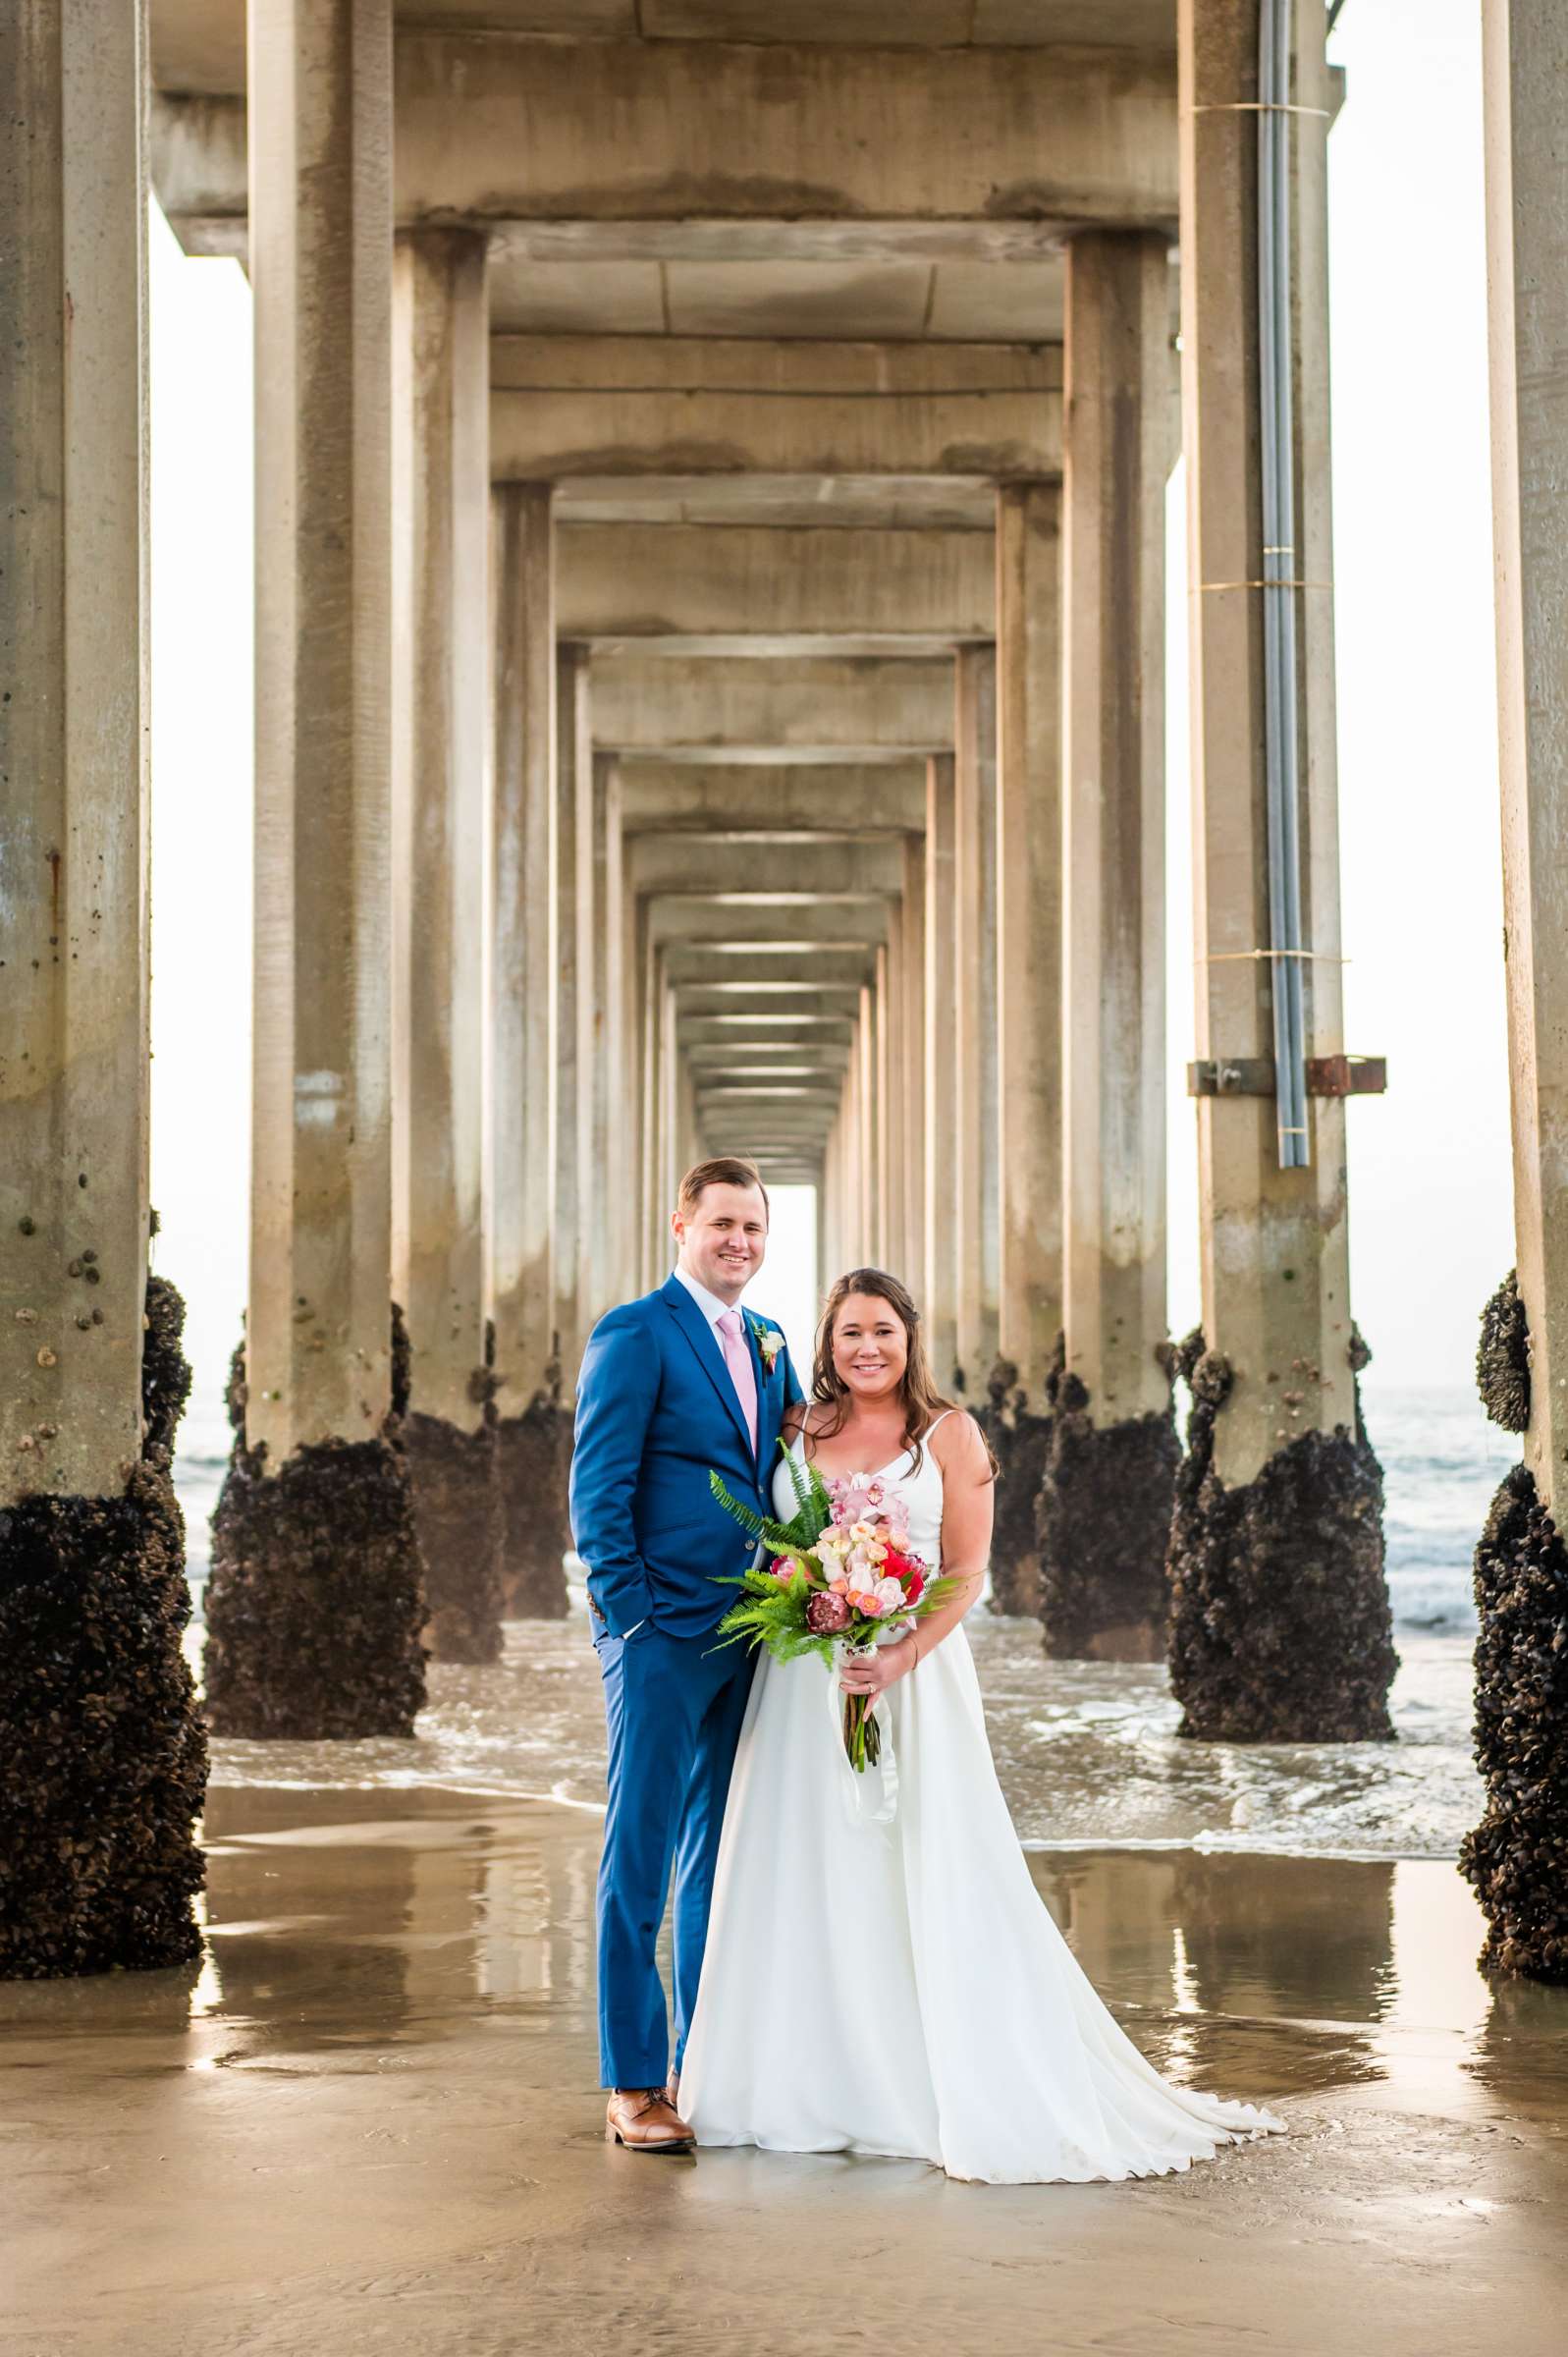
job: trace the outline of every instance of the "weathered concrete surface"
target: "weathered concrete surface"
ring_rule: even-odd
[[[1168,265],[1162,238],[1090,236],[1074,243],[1068,258],[1068,381],[1071,421],[1062,500],[1064,1067],[1063,1315],[1066,1372],[1088,1396],[1078,1408],[1100,1427],[1152,1415],[1169,1421],[1169,1376],[1157,1354],[1165,1341],[1164,706],[1164,503],[1168,348]]]
[[[1489,355],[1506,965],[1518,1288],[1528,1322],[1533,1376],[1524,1455],[1541,1508],[1562,1522],[1568,1477],[1568,1201],[1561,1179],[1568,1157],[1568,897],[1561,854],[1568,815],[1568,563],[1564,548],[1568,519],[1568,281],[1561,121],[1568,81],[1568,29],[1559,11],[1531,0],[1484,9]]]
[[[1164,1565],[1178,1450],[1165,1330],[1164,744],[1164,503],[1169,407],[1168,261],[1162,237],[1090,235],[1071,246],[1067,276],[1068,440],[1062,500],[1063,779],[1063,1360],[1052,1387],[1053,1426],[1038,1509],[1043,1570],[1040,1609],[1052,1654],[1143,1661],[1162,1656],[1167,1607]]]
[[[783,531],[738,527],[571,525],[557,533],[557,620],[562,636],[596,641],[698,641],[685,652],[745,650],[838,654],[840,645],[930,653],[966,638],[990,638],[996,626],[993,555],[988,535],[971,532],[815,530]]]
[[[717,2151],[651,2168],[603,2142],[593,2048],[591,1900],[599,1829],[580,1811],[426,1792],[312,1794],[218,1789],[209,1802],[211,1961],[194,1997],[193,1972],[5,1993],[6,2047],[29,2090],[3,2194],[10,2328],[18,2348],[200,2357],[244,2343],[255,2357],[291,2357],[302,2347],[407,2348],[410,2315],[428,2357],[464,2357],[516,2342],[518,2316],[572,2357],[617,2337],[629,2307],[667,2319],[697,2357],[734,2348],[736,2286],[744,2286],[749,2345],[803,2357],[849,2345],[896,2307],[900,2345],[922,2357],[983,2345],[1000,2357],[1038,2357],[1044,2314],[1062,2357],[1110,2346],[1319,2357],[1326,2347],[1375,2345],[1390,2357],[1467,2357],[1484,2345],[1546,2357],[1568,2281],[1557,2225],[1566,2197],[1561,2003],[1555,1992],[1487,1994],[1463,1958],[1475,1916],[1449,1866],[1104,1852],[1031,1858],[1036,1884],[1108,2001],[1160,2069],[1282,2108],[1290,2134],[1143,2186],[970,2188],[915,2164]],[[758,2234],[772,2229],[818,2264],[783,2272],[757,2265]]]
[[[676,941],[667,944],[662,952],[667,975],[683,996],[689,989],[709,999],[726,997],[746,1001],[771,996],[782,1009],[803,997],[810,1001],[829,989],[857,1005],[858,988],[871,969],[871,953],[865,946],[820,945],[793,946],[753,939],[745,943]]]
[[[1568,1984],[1568,1552],[1525,1463],[1510,1471],[1494,1498],[1475,1558],[1475,1590],[1478,1612],[1476,1751],[1487,1784],[1487,1813],[1463,1843],[1461,1862],[1488,1921],[1481,1961],[1484,1970]]]
[[[958,1258],[956,1233],[957,1186],[954,1148],[958,1116],[956,1054],[950,1014],[956,993],[956,827],[954,756],[933,755],[928,767],[928,811],[925,835],[923,945],[924,949],[923,1211],[922,1251],[924,1300],[922,1306],[933,1375],[940,1391],[952,1384],[956,1361]]]
[[[896,842],[859,839],[848,833],[829,842],[803,842],[789,832],[758,828],[739,838],[724,833],[640,834],[631,845],[627,870],[631,890],[656,898],[673,894],[723,898],[753,897],[777,891],[807,899],[838,901],[894,894],[901,888],[901,853]]]
[[[561,41],[406,28],[397,40],[398,216],[401,223],[470,218],[496,225],[804,217],[817,222],[1165,223],[1176,213],[1176,150],[1171,59],[1081,50],[860,48],[844,43],[758,46],[750,40]],[[164,99],[164,124],[186,117],[180,137],[163,132],[155,183],[171,214],[244,219],[243,103]]]
[[[550,1277],[553,1354],[562,1366],[565,1399],[571,1401],[585,1336],[582,1325],[587,1222],[591,1220],[590,1174],[581,1160],[582,1119],[592,1085],[592,1066],[585,1058],[578,1002],[593,942],[578,931],[578,834],[585,815],[591,828],[592,746],[587,655],[580,647],[564,646],[557,655],[556,744],[548,879],[550,996]]]
[[[148,1281],[139,1389],[146,1435],[128,1477],[115,1492],[89,1497],[38,1492],[0,1510],[0,1980],[160,1968],[192,1961],[201,1946],[190,1903],[205,1873],[193,1832],[207,1775],[205,1738],[182,1640],[190,1614],[183,1522],[169,1472],[176,1431],[189,1390],[190,1370],[180,1348],[185,1304],[166,1279]]]
[[[886,937],[887,904],[886,898],[850,891],[836,897],[790,893],[787,888],[761,887],[755,891],[666,893],[649,896],[646,903],[652,941],[682,949],[729,949],[738,957],[770,956],[815,945],[858,944],[864,965],[874,965],[874,946]]]
[[[148,938],[147,920],[146,301],[137,26],[129,11],[87,4],[59,23],[48,9],[8,10],[0,28],[0,778],[6,780],[1,922],[6,1013],[0,1030],[0,1507],[32,1494],[120,1501],[140,1453],[139,1363],[147,1248]]]
[[[1232,1379],[1229,1363],[1196,1330],[1179,1344],[1178,1364],[1194,1395],[1168,1545],[1171,1683],[1185,1710],[1180,1732],[1200,1739],[1271,1742],[1365,1741],[1392,1738],[1386,1699],[1397,1666],[1384,1571],[1381,1469],[1366,1438],[1354,1376],[1370,1355],[1358,1335],[1347,1359],[1352,1377],[1352,1423],[1325,1434],[1310,1422],[1274,1451],[1252,1483],[1227,1484],[1217,1462],[1216,1436]]]
[[[1011,1361],[999,1356],[988,1373],[987,1401],[974,1409],[998,1463],[989,1604],[992,1611],[1008,1616],[1034,1616],[1039,1610],[1041,1590],[1041,1542],[1039,1526],[1039,1496],[1049,1449],[1051,1426],[1043,1393],[1034,1406]]]
[[[715,36],[768,43],[807,41],[861,43],[888,35],[887,0],[792,0],[782,10],[763,0],[400,0],[395,14],[419,25],[485,23],[503,29],[595,37],[693,38]],[[896,31],[901,46],[947,49],[962,46],[1045,47],[1086,45],[1173,54],[1173,13],[1169,0],[916,0],[898,10]],[[151,0],[151,70],[160,89],[205,92],[239,91],[245,84],[244,0]]]
[[[395,260],[393,797],[396,850],[392,877],[394,923],[393,1285],[407,1320],[412,1353],[412,1404],[418,1416],[474,1437],[485,1419],[471,1379],[484,1358],[485,1284],[483,1224],[484,845],[489,716],[487,561],[490,520],[484,377],[486,339],[485,255],[472,232],[443,231],[401,235]],[[476,1541],[490,1518],[491,1504],[476,1502]]]
[[[227,1398],[235,1444],[212,1522],[212,1571],[205,1593],[204,1694],[208,1724],[220,1735],[246,1738],[352,1739],[409,1735],[425,1697],[424,1651],[419,1636],[427,1612],[408,1463],[400,1439],[408,1397],[408,1344],[402,1317],[393,1312],[391,1404],[381,1430],[373,1438],[303,1445],[276,1467],[246,1442],[246,1360],[243,1345],[235,1354]]]
[[[495,661],[494,785],[492,809],[491,1154],[490,1227],[499,1412],[504,1422],[524,1415],[544,1383],[551,1350],[550,1279],[550,931],[548,895],[554,768],[556,660],[551,511],[548,486],[510,486],[494,494]]]
[[[503,1561],[505,1522],[495,1413],[490,1399],[491,1378],[481,1366],[473,1371],[471,1391],[479,1421],[471,1430],[441,1417],[410,1412],[404,1423],[403,1444],[408,1461],[427,1617],[422,1635],[434,1657],[447,1662],[493,1662],[502,1651]]]
[[[865,767],[854,764],[695,766],[621,756],[615,760],[622,834],[772,832],[838,839],[846,834],[918,835],[925,825],[926,757]]]
[[[967,1398],[979,1402],[999,1345],[1000,1172],[997,1015],[998,953],[997,793],[997,660],[994,646],[960,649],[955,661],[954,849],[955,919],[953,1021],[956,1072],[954,1234],[956,1243],[955,1358]]]
[[[910,1143],[904,1170],[905,1263],[901,1274],[911,1289],[923,1283],[926,1186],[924,1146],[926,1043],[926,846],[924,834],[906,839],[903,848],[903,889],[896,915],[902,944],[901,972],[904,1000],[901,1033],[904,1066],[903,1082],[906,1132]]]
[[[493,464],[498,478],[559,480],[574,476],[742,474],[992,478],[1053,476],[1061,466],[1061,355],[1056,348],[669,338],[498,337],[493,344],[491,421]]]
[[[505,1520],[503,1567],[504,1608],[510,1617],[560,1618],[568,1611],[564,1557],[571,1542],[567,1503],[571,1446],[571,1420],[556,1397],[546,1394],[535,1399],[523,1413],[505,1417],[498,1426],[497,1443]]]
[[[257,68],[251,95],[254,199],[251,264],[256,325],[256,671],[254,1048],[246,1448],[278,1472],[297,1450],[358,1441],[375,1453],[389,1405],[391,668],[391,28],[386,13],[348,0],[257,0]],[[339,323],[324,345],[320,321]]]
[[[1050,1433],[1037,1507],[1039,1553],[1039,1609],[1047,1651],[1054,1658],[1153,1662],[1164,1656],[1170,1604],[1165,1565],[1180,1454],[1168,1376],[1175,1354],[1164,1346],[1165,1405],[1108,1421],[1095,1417],[1093,1401],[1081,1380],[1064,1367],[1052,1382]]]
[[[1199,1058],[1272,1057],[1272,1019],[1267,916],[1268,850],[1259,518],[1254,116],[1234,110],[1256,100],[1256,27],[1224,0],[1182,0],[1182,357],[1190,544],[1195,919]],[[1309,1098],[1311,1167],[1279,1170],[1274,1100],[1238,1096],[1198,1099],[1204,1332],[1232,1369],[1232,1386],[1215,1431],[1216,1473],[1230,1488],[1250,1484],[1294,1428],[1328,1434],[1352,1421],[1344,1100]],[[1326,120],[1309,112],[1293,116],[1292,274],[1297,360],[1298,514],[1298,672],[1301,685],[1301,889],[1307,1055],[1325,1056],[1343,1050],[1332,644],[1326,256]],[[1304,108],[1328,106],[1322,11],[1296,13],[1296,96]],[[1303,1392],[1304,1417],[1280,1416],[1281,1389]]]
[[[759,666],[754,660],[676,661],[599,654],[592,665],[595,743],[623,755],[654,755],[687,763],[710,758],[730,765],[750,761],[783,764],[821,760],[856,764],[904,757],[919,761],[951,741],[952,714],[948,665],[825,659]]]
[[[999,1051],[1000,1208],[1000,1348],[1034,1412],[1041,1407],[1061,1323],[1061,1008],[1060,496],[1053,485],[1002,489],[998,502],[999,809],[998,813]]]
[[[394,802],[399,851],[394,870],[394,1283],[407,1318],[411,1348],[411,1406],[403,1429],[428,1608],[427,1642],[440,1659],[491,1660],[500,1649],[502,1513],[486,1338],[483,1218],[484,843],[489,707],[487,561],[490,530],[485,257],[482,238],[467,230],[401,234],[395,257],[395,502]]]

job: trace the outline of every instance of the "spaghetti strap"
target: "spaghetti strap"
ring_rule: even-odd
[[[948,1407],[936,1417],[920,1437],[922,1444],[928,1441],[932,1435],[948,1416],[959,1411],[955,1408]]]

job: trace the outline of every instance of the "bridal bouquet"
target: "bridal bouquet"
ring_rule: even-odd
[[[787,1523],[762,1516],[732,1496],[718,1473],[710,1473],[711,1494],[772,1557],[733,1581],[744,1593],[718,1625],[722,1640],[765,1645],[781,1663],[815,1652],[832,1668],[839,1652],[870,1652],[878,1643],[893,1641],[954,1594],[956,1583],[934,1574],[909,1547],[906,1515],[896,1495],[890,1497],[881,1477],[855,1473],[829,1481],[785,1451],[798,1510]],[[881,1757],[881,1732],[872,1696],[844,1695],[841,1718],[845,1752],[851,1768],[861,1773]]]

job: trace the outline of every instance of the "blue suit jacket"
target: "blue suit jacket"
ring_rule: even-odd
[[[589,1594],[613,1635],[622,1635],[646,1618],[671,1636],[695,1637],[710,1633],[738,1592],[716,1582],[749,1567],[754,1551],[742,1530],[710,1495],[709,1472],[717,1469],[735,1498],[768,1512],[784,1407],[802,1397],[780,1329],[748,1309],[743,1314],[758,1385],[758,1446],[755,1454],[718,1338],[687,1288],[673,1275],[660,1289],[608,1312],[590,1335],[579,1378],[570,1489],[570,1511],[575,1549],[587,1566]],[[756,1346],[758,1331],[781,1334],[771,1375]]]

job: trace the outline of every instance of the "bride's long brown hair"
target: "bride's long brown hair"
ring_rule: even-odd
[[[903,1440],[917,1472],[923,1460],[922,1439],[937,1418],[956,1405],[938,1391],[931,1368],[918,1308],[906,1288],[889,1273],[873,1266],[847,1271],[832,1286],[818,1327],[812,1378],[811,1402],[829,1409],[830,1419],[810,1433],[812,1442],[832,1437],[842,1429],[848,1415],[851,1394],[834,1368],[833,1342],[837,1319],[846,1299],[857,1294],[886,1300],[902,1324],[906,1342],[906,1363],[899,1391],[904,1419]],[[994,1475],[998,1467],[987,1443]]]

